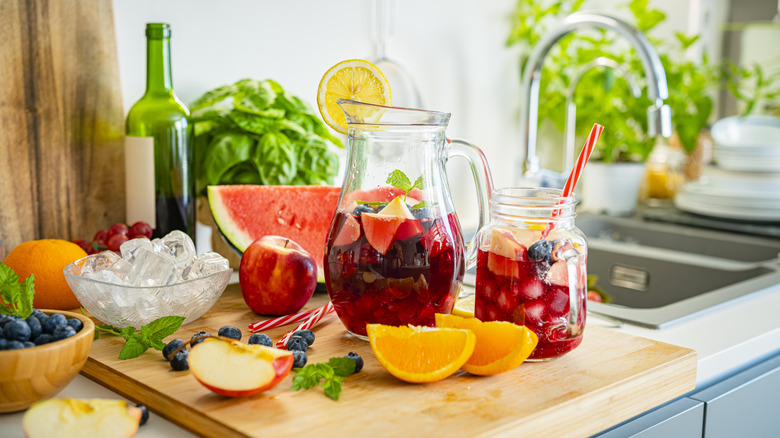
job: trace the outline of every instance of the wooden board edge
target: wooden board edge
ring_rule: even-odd
[[[213,418],[206,420],[206,415],[191,415],[187,410],[195,407],[187,407],[173,398],[167,396],[150,388],[141,381],[131,379],[129,376],[121,376],[116,371],[89,356],[80,374],[134,402],[146,405],[149,410],[179,426],[199,436],[227,437],[245,438],[249,436]]]
[[[525,436],[574,437],[588,437],[621,423],[692,391],[696,387],[697,354],[694,350],[678,346],[679,352],[677,357],[659,366],[573,399],[540,412],[477,435],[477,437],[487,437],[496,438]],[[563,419],[557,411],[566,410],[567,405],[571,407],[567,412],[579,412],[577,416],[568,415]],[[656,383],[660,377],[668,388],[666,391],[660,391]],[[637,403],[625,402],[621,403],[620,399],[637,400]],[[617,412],[613,408],[617,405],[621,405],[625,408]],[[601,416],[598,421],[593,421],[593,416]],[[662,379],[669,374],[673,379]],[[672,345],[658,342],[657,345]]]

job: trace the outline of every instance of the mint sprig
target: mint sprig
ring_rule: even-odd
[[[422,174],[417,178],[413,184],[408,177],[400,170],[396,169],[389,174],[386,182],[392,186],[405,191],[404,197],[403,201],[405,202],[409,192],[416,188],[423,189],[423,185]]]
[[[0,262],[0,313],[8,315],[20,317],[25,319],[31,315],[33,310],[34,284],[34,275],[30,274],[20,285],[19,277],[11,268]]]
[[[334,400],[338,401],[342,388],[342,383],[345,377],[354,374],[356,365],[355,360],[345,357],[333,357],[326,363],[321,362],[307,365],[302,368],[298,369],[296,374],[293,378],[292,390],[308,389],[317,385],[324,379],[321,385],[324,389],[325,395]]]
[[[95,338],[98,339],[98,332],[119,336],[125,339],[126,342],[119,355],[119,359],[123,360],[135,358],[139,356],[150,348],[161,350],[166,346],[162,340],[176,332],[183,322],[185,318],[180,316],[164,316],[153,321],[141,327],[140,332],[137,331],[135,327],[129,326],[122,329],[106,324],[102,324],[96,325]]]

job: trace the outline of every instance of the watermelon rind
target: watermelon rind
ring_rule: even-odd
[[[213,218],[219,230],[227,242],[241,254],[245,251],[254,240],[251,235],[243,230],[236,222],[232,220],[232,216],[226,208],[221,196],[220,192],[217,187],[209,186],[207,192],[209,204]]]

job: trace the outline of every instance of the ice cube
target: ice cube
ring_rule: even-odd
[[[80,275],[90,278],[94,278],[95,275],[102,270],[110,268],[120,258],[116,253],[109,251],[104,251],[97,254],[90,255],[83,264],[82,266]]]
[[[120,246],[120,251],[123,259],[131,263],[134,261],[136,254],[139,250],[141,248],[154,252],[153,246],[151,242],[148,238],[135,238],[137,239],[132,239],[125,242]]]
[[[191,264],[197,253],[192,239],[185,233],[178,230],[174,230],[162,238],[162,242],[165,248],[160,252],[167,252],[173,259],[176,266],[182,269],[188,265]]]
[[[132,264],[132,268],[126,277],[126,283],[136,286],[158,286],[168,284],[174,276],[176,268],[174,262],[170,259],[161,255],[143,248],[140,248],[136,254],[134,262]]]
[[[182,279],[189,279],[198,278],[219,272],[229,269],[229,264],[228,260],[219,254],[212,252],[207,252],[195,257],[188,273],[182,272]]]

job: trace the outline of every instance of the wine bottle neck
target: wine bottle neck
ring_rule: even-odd
[[[146,94],[155,93],[160,93],[171,94],[173,90],[171,68],[170,37],[168,32],[167,35],[159,35],[147,33],[147,65]]]

